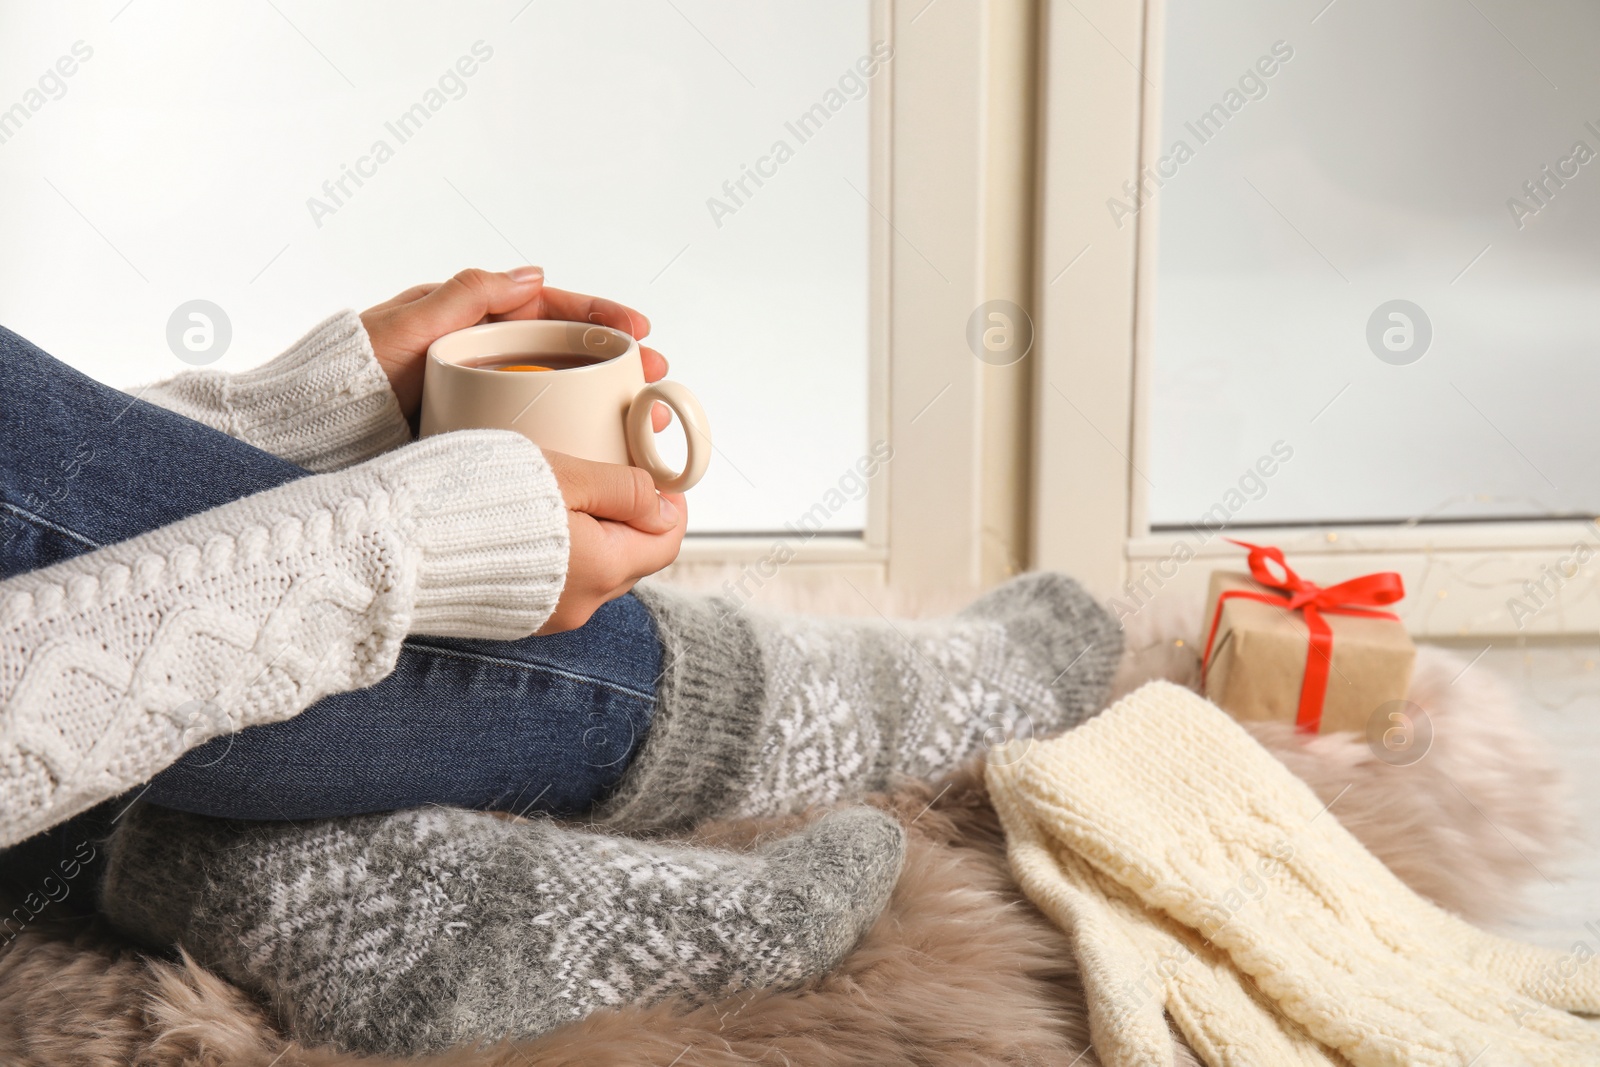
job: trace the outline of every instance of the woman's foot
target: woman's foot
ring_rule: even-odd
[[[702,1003],[747,988],[791,984],[828,970],[851,949],[886,904],[904,857],[904,834],[898,823],[870,808],[831,813],[804,830],[745,854],[579,832],[546,822],[511,822],[480,813],[445,807],[302,823],[237,823],[136,804],[111,837],[101,908],[120,929],[150,944],[181,944],[196,960],[271,1000],[293,1037],[355,1051],[401,1055],[435,1051],[458,1043],[537,1034],[606,1006],[653,1002],[677,995]]]
[[[656,620],[665,662],[650,734],[615,794],[598,811],[597,822],[633,830],[692,825],[709,817],[787,813],[885,788],[895,774],[925,777],[945,772],[984,748],[1019,737],[1046,735],[1073,726],[1102,709],[1123,642],[1115,620],[1070,577],[1036,572],[1019,577],[986,594],[952,619],[929,621],[823,619],[742,611],[732,600],[683,594],[645,583],[634,590]]]

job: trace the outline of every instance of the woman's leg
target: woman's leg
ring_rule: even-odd
[[[102,906],[113,925],[156,946],[179,942],[194,958],[271,1002],[293,1037],[365,1052],[411,1055],[469,1042],[532,1036],[602,1007],[649,1003],[677,996],[701,1004],[747,989],[797,982],[828,970],[853,947],[886,904],[903,862],[904,834],[893,818],[866,806],[834,812],[790,836],[769,839],[747,854],[577,831],[547,819],[512,821],[450,807],[294,823],[208,819],[139,803],[120,822],[107,847],[110,858]]]
[[[243,818],[300,818],[385,810],[428,803],[567,814],[584,811],[615,786],[648,729],[661,650],[648,612],[627,596],[603,609],[588,626],[568,634],[509,642],[429,639],[407,641],[394,674],[375,687],[326,699],[294,719],[218,739],[190,753],[150,784],[147,798],[190,811]],[[16,335],[0,332],[0,578],[35,569],[304,476],[307,471],[212,429],[102,385],[58,362]],[[33,845],[68,856],[109,817],[102,811]],[[0,863],[11,873],[26,849]]]
[[[1014,741],[1004,758],[1021,758],[1029,741],[1072,728],[1102,710],[1122,648],[1122,635],[1112,615],[1072,579],[1059,573],[1025,574],[989,591],[954,616],[938,620],[828,619],[746,610],[732,598],[698,596],[643,584],[636,590],[661,635],[665,661],[648,739],[623,781],[590,815],[596,824],[632,833],[687,827],[709,818],[789,813],[887,788],[898,776],[937,777],[977,753]]]
[[[576,813],[590,807],[623,777],[648,728],[661,652],[651,616],[635,599],[625,596],[574,633],[505,643],[427,639],[407,642],[395,672],[378,686],[326,699],[287,722],[247,730],[196,749],[151,782],[142,801],[98,808],[5,854],[0,869],[32,895],[72,862],[82,883],[102,881],[101,908],[125,932],[162,947],[178,941],[202,962],[272,1000],[297,1036],[352,1048],[406,1054],[484,1038],[533,1034],[602,1006],[682,996],[701,1001],[755,986],[798,981],[833,965],[877,917],[899,873],[905,838],[895,821],[868,808],[839,813],[748,855],[606,837],[539,820],[511,824],[461,807]],[[0,510],[6,521],[0,567],[8,575],[84,552],[306,473],[200,425],[102,388],[11,335],[0,335]],[[105,866],[101,875],[75,847],[81,840]],[[16,858],[47,865],[27,873]]]
[[[649,730],[660,652],[650,615],[633,596],[607,603],[581,630],[512,642],[414,638],[406,642],[394,673],[373,687],[327,697],[292,719],[217,738],[195,749],[152,781],[142,799],[189,812],[240,819],[307,819],[443,804],[487,810],[574,815],[586,812],[619,782]]]

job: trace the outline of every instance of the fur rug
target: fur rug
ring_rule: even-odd
[[[0,1063],[10,1067],[370,1067],[393,1062],[455,1067],[557,1067],[620,1064],[678,1067],[747,1064],[819,1067],[903,1064],[924,1066],[1094,1064],[1080,986],[1066,941],[1015,889],[1005,867],[1003,840],[975,766],[937,783],[908,782],[870,802],[896,814],[911,832],[906,868],[885,915],[839,969],[796,990],[756,992],[692,1010],[674,1003],[601,1013],[535,1040],[453,1052],[426,1060],[390,1061],[343,1056],[286,1042],[250,999],[186,959],[143,957],[93,920],[31,926],[0,957]],[[1432,719],[1434,742],[1424,759],[1408,767],[1390,767],[1354,736],[1298,737],[1288,728],[1256,727],[1258,738],[1334,806],[1330,810],[1417,891],[1468,917],[1484,922],[1508,916],[1535,866],[1560,856],[1571,840],[1551,762],[1492,679],[1476,669],[1456,680],[1465,662],[1437,649],[1422,650],[1411,697]],[[1158,618],[1132,633],[1117,688],[1124,692],[1152,676],[1192,682],[1195,664],[1186,621]],[[804,820],[737,821],[701,829],[698,840],[738,848]],[[1179,1065],[1198,1063],[1177,1038]]]

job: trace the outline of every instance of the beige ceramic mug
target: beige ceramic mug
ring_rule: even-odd
[[[422,437],[458,429],[491,428],[515,430],[544,448],[596,461],[635,465],[649,472],[660,490],[679,492],[689,489],[701,479],[710,460],[711,440],[706,415],[693,393],[676,382],[645,383],[639,344],[625,332],[585,323],[548,320],[524,320],[483,324],[445,335],[430,345],[426,359],[420,430]],[[686,433],[687,459],[682,472],[666,467],[656,448],[650,413],[657,400],[671,408]],[[472,365],[514,355],[518,364],[540,366],[543,356],[558,369],[531,371],[496,370]]]

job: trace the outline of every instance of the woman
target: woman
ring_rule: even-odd
[[[277,359],[241,375],[195,370],[127,396],[93,382],[0,330],[0,539],[0,844],[7,881],[25,895],[67,872],[100,883],[101,909],[123,932],[156,946],[181,945],[198,960],[270,1000],[296,1037],[363,1051],[416,1054],[466,1040],[533,1034],[605,1005],[682,996],[705,1001],[747,987],[797,981],[833,966],[882,910],[902,862],[902,830],[872,808],[844,809],[744,856],[648,839],[716,816],[787,813],[951,768],[999,732],[1058,730],[1098,711],[1121,644],[1112,620],[1065,577],[1024,575],[945,622],[890,624],[757,616],[728,601],[633,584],[676,557],[687,512],[682,496],[657,494],[642,471],[545,453],[511,431],[468,431],[412,442],[426,349],[438,336],[488,319],[545,317],[602,323],[644,338],[648,320],[616,303],[547,288],[537,267],[471,272],[326,321]],[[495,819],[484,812],[560,815],[589,825]],[[645,348],[647,376],[664,376],[665,360]]]

